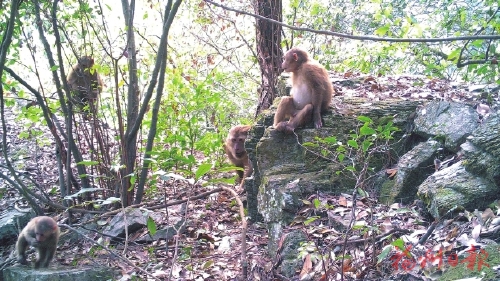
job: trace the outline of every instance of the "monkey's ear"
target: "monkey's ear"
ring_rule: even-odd
[[[293,55],[294,61],[298,61],[298,57],[297,53],[293,53]]]

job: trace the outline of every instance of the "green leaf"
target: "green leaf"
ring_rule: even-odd
[[[339,162],[343,162],[344,158],[345,158],[345,154],[340,153],[338,156],[338,158]]]
[[[155,221],[149,216],[148,215],[147,224],[147,228],[151,236],[153,236],[155,235],[157,231],[157,227]]]
[[[212,266],[213,266],[214,262],[213,260],[210,260],[206,262],[202,265],[203,270],[204,269],[206,269]]]
[[[311,142],[307,142],[303,143],[303,146],[306,147],[315,148],[319,147],[319,144]]]
[[[92,161],[88,160],[90,161],[82,161],[77,163],[77,165],[91,166],[99,164],[99,162],[97,161]]]
[[[195,179],[197,180],[199,179],[208,172],[212,168],[212,164],[208,163],[206,163],[199,166],[195,173]]]
[[[353,166],[347,166],[345,169],[349,171],[355,172],[356,170],[357,169]]]
[[[461,48],[458,48],[454,50],[449,54],[447,59],[453,61],[455,61],[459,57],[461,50]]]
[[[352,140],[348,140],[347,143],[348,145],[356,149],[358,149],[358,147],[359,147],[357,142],[356,141],[351,139]]]
[[[372,135],[376,134],[376,132],[373,128],[369,127],[366,125],[365,125],[360,128],[360,135],[363,136],[368,135]]]
[[[383,26],[379,28],[375,31],[375,34],[378,36],[384,36],[389,30],[389,26],[385,25],[387,26]]]
[[[366,116],[358,116],[357,119],[362,122],[367,123],[371,123],[373,122],[372,119]]]
[[[400,238],[395,240],[390,244],[398,248],[399,250],[404,251],[405,249],[405,245],[404,241]]]
[[[309,218],[305,221],[304,220],[304,225],[306,225],[306,226],[318,219],[321,217],[318,216],[314,216]]]
[[[385,260],[391,251],[392,251],[393,247],[392,245],[386,245],[383,249],[381,253],[377,256],[377,263],[380,263]]]
[[[313,201],[314,207],[317,209],[320,207],[321,203],[319,200],[320,199],[315,198]]]
[[[19,138],[24,139],[28,139],[30,135],[27,131],[21,131],[18,136]]]
[[[480,47],[481,47],[484,41],[485,40],[474,40],[473,42],[472,40],[472,45],[479,48]]]
[[[367,151],[372,144],[373,143],[367,140],[365,140],[362,142],[362,146],[363,152],[367,152]]]
[[[334,136],[330,136],[332,137],[327,137],[323,140],[327,143],[334,144],[338,143],[337,142],[337,138]]]

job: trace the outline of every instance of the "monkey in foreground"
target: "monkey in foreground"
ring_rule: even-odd
[[[19,236],[16,244],[17,258],[18,262],[25,265],[27,264],[26,255],[26,251],[29,246],[36,248],[38,253],[38,259],[36,260],[34,268],[47,268],[56,251],[59,235],[59,228],[56,221],[50,217],[46,216],[40,216],[32,219],[23,229]]]
[[[330,81],[327,71],[322,65],[317,62],[310,59],[307,52],[298,48],[291,48],[284,56],[282,67],[285,72],[292,72],[291,79],[292,83],[291,96],[282,98],[276,112],[274,119],[274,126],[276,130],[291,133],[298,127],[303,126],[311,121],[314,121],[315,128],[322,128],[321,113],[327,110],[330,104],[334,91],[333,85]],[[287,117],[290,120],[286,121]]]
[[[97,113],[97,107],[98,97],[104,86],[103,82],[96,69],[93,68],[94,64],[94,59],[89,56],[82,56],[75,65],[73,65],[67,77],[67,82],[72,93],[72,101],[75,106],[79,108],[93,113]]]
[[[240,170],[237,170],[238,177],[237,182],[239,182],[242,188],[244,183],[244,178],[251,176],[253,172],[253,168],[251,163],[249,160],[248,155],[245,149],[245,141],[247,137],[248,133],[252,126],[248,125],[237,125],[230,129],[226,140],[224,145],[224,149],[229,160],[233,165],[244,169],[244,171]]]

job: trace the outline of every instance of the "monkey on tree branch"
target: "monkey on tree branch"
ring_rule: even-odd
[[[67,77],[67,82],[72,93],[71,100],[75,107],[83,111],[85,116],[89,112],[92,114],[97,114],[98,102],[98,97],[104,86],[103,82],[100,76],[94,66],[94,59],[89,56],[82,56],[75,65],[73,65]]]
[[[291,79],[292,83],[291,96],[282,98],[276,112],[274,119],[274,126],[276,130],[292,134],[297,127],[301,127],[314,120],[315,128],[322,128],[321,113],[327,111],[333,96],[334,89],[327,72],[325,68],[317,62],[310,59],[307,52],[298,48],[291,48],[285,55],[282,67],[285,72],[292,72]]]

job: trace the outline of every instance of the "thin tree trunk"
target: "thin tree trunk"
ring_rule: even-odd
[[[274,99],[278,96],[277,89],[278,78],[281,73],[281,62],[283,54],[281,46],[281,38],[282,30],[281,26],[267,21],[257,19],[256,36],[258,61],[261,71],[262,82],[259,91],[259,102],[257,107],[256,116],[263,110],[267,109],[271,106]],[[256,14],[273,20],[282,21],[282,0],[257,0],[253,3]]]
[[[132,130],[133,126],[136,122],[141,122],[138,120],[139,98],[139,94],[137,70],[137,65],[134,26],[135,4],[135,0],[131,0],[130,5],[127,0],[122,0],[122,7],[126,25],[127,27],[127,48],[129,67],[129,82],[127,106],[127,129],[125,135],[125,139],[122,143],[122,162],[125,166],[122,170],[122,175],[121,194],[122,204],[126,207],[133,203],[133,199],[134,191],[130,183],[130,177],[135,171],[137,152],[137,131]]]

